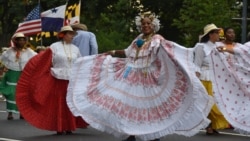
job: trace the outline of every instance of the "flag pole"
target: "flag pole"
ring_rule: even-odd
[[[43,46],[43,38],[41,37],[40,45]],[[41,31],[41,33],[42,33],[42,32]]]
[[[43,45],[43,41],[42,36],[41,37],[40,44],[42,47]],[[43,35],[42,34],[42,30],[41,29],[40,35]],[[39,6],[40,4],[40,0],[38,0]],[[41,17],[41,10],[40,12],[40,19]],[[41,8],[40,7],[40,9],[41,9]],[[42,22],[41,23],[42,25]],[[42,29],[42,26],[41,27]]]

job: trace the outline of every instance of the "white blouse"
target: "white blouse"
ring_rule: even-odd
[[[58,41],[60,42],[53,43],[50,47],[53,53],[52,58],[52,62],[53,66],[51,68],[51,74],[58,79],[69,80],[69,76],[71,73],[71,69],[73,64],[76,60],[77,58],[81,57],[79,49],[75,45],[71,44],[67,44],[62,42],[63,41]]]
[[[21,50],[19,58],[16,58],[16,50],[15,52],[14,47],[10,47],[9,49],[2,53],[1,57],[1,61],[8,69],[16,71],[22,71],[26,64],[30,59],[31,58],[37,54],[36,52],[35,52],[31,49],[30,48],[24,49]]]
[[[216,48],[218,45],[215,43],[211,43],[213,42],[209,41],[206,43],[197,43],[194,48],[194,57],[195,71],[200,73],[200,75],[199,79],[202,80],[207,81],[211,81],[211,75],[212,75],[211,71],[212,69],[210,56],[209,56],[212,50]]]
[[[142,37],[142,34],[138,36],[138,38],[134,40],[130,46],[124,50],[126,55],[128,59],[126,60],[128,61],[127,64],[128,65],[134,68],[143,68],[148,67],[155,61],[157,52],[158,51],[160,46],[161,40],[163,40],[163,37],[159,35],[154,35],[150,41],[144,43],[142,47],[141,46],[141,50],[137,52],[137,48],[136,43],[137,39],[143,38]]]

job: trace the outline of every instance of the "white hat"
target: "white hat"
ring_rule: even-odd
[[[63,26],[60,31],[57,35],[58,38],[61,39],[63,38],[65,34],[63,33],[66,32],[73,32],[75,36],[76,32],[76,31],[73,30],[71,26]]]
[[[82,24],[78,23],[70,26],[74,29],[78,29],[86,31],[88,30],[86,25],[84,24]]]
[[[210,31],[215,30],[219,30],[222,28],[218,28],[215,24],[211,23],[213,24],[209,24],[204,27],[204,34],[200,36],[202,37],[199,38],[202,38],[210,32]]]
[[[61,32],[70,31],[74,32],[74,31],[71,26],[63,26],[60,31]]]
[[[12,39],[14,42],[16,38],[26,38],[24,34],[20,32],[15,33],[12,37]]]

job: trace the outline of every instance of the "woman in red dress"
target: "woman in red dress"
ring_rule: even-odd
[[[66,101],[66,96],[68,84],[69,75],[71,70],[71,66],[77,58],[81,56],[78,47],[74,46],[71,42],[75,34],[74,30],[69,26],[64,26],[58,35],[59,41],[51,45],[48,49],[34,57],[32,60],[30,60],[24,69],[17,86],[17,104],[20,111],[23,116],[27,121],[33,125],[38,128],[47,130],[56,131],[58,135],[65,134],[63,133],[70,134],[78,127],[85,128],[88,124],[80,118],[74,117],[67,106]]]

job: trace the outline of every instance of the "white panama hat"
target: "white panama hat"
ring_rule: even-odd
[[[12,40],[15,41],[16,38],[26,38],[24,34],[22,32],[18,32],[16,33],[12,36]]]
[[[61,29],[59,33],[57,34],[57,38],[62,39],[64,36],[64,32],[71,32],[75,34],[73,35],[76,35],[76,31],[73,30],[71,26],[68,25],[66,26],[61,27]]]
[[[70,31],[74,32],[74,31],[71,26],[63,26],[60,31],[61,32]]]
[[[219,30],[222,28],[218,28],[215,24],[212,23],[207,25],[204,27],[204,34],[200,36],[202,37],[199,38],[202,38],[207,35],[210,31],[215,30]]]

